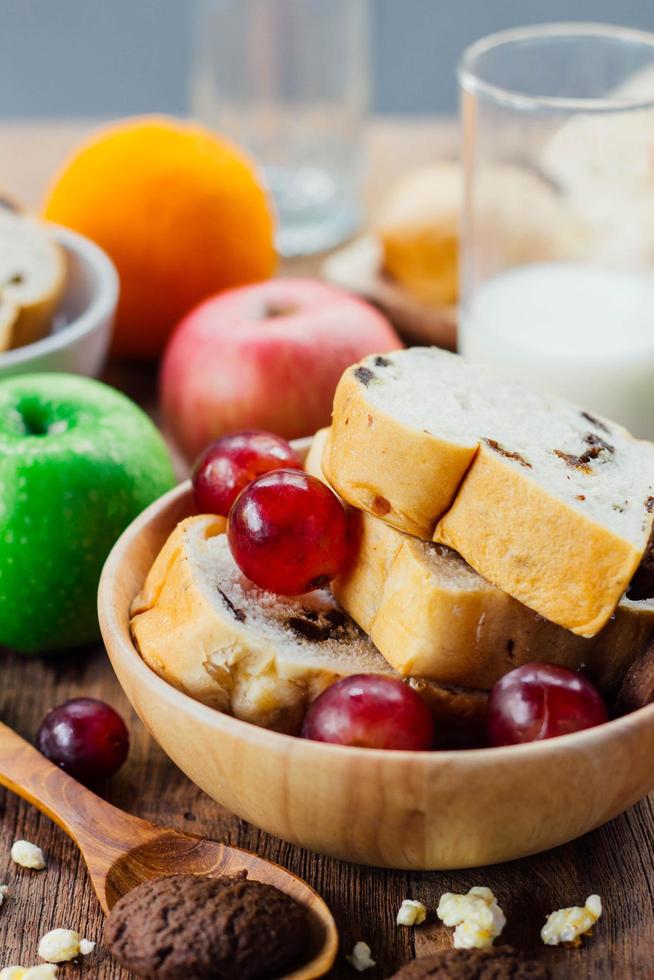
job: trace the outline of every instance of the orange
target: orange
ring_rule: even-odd
[[[132,118],[101,130],[76,150],[55,179],[43,208],[46,219],[70,227],[96,241],[112,257],[121,278],[121,291],[112,349],[116,355],[149,359],[159,354],[176,322],[199,301],[225,288],[269,278],[276,266],[272,209],[253,165],[239,149],[201,126],[164,117]]]

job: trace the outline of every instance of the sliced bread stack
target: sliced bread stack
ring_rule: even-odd
[[[346,573],[331,584],[339,603],[369,636],[392,666],[403,675],[419,675],[442,683],[487,689],[506,672],[530,660],[549,662],[576,669],[583,666],[588,676],[608,695],[616,690],[626,669],[654,634],[654,599],[631,600],[624,595],[608,624],[594,638],[583,638],[549,621],[480,576],[453,549],[406,534],[366,512],[352,509],[351,516],[356,554]],[[329,430],[323,430],[315,437],[305,464],[308,471],[324,479],[321,461]]]
[[[453,548],[485,579],[549,620],[583,637],[594,637],[610,619],[648,548],[654,514],[654,445],[633,439],[623,428],[554,397],[532,391],[465,362],[462,358],[434,348],[418,348],[367,358],[344,373],[335,396],[333,422],[321,462],[328,481],[345,501],[399,530]]]
[[[141,592],[131,604],[131,627],[133,638],[145,662],[161,677],[198,701],[251,723],[291,734],[298,732],[308,704],[336,679],[356,673],[382,673],[399,676],[370,640],[341,609],[328,588],[297,597],[275,596],[258,588],[242,576],[228,549],[224,518],[203,515],[186,519],[175,528],[151,569]],[[483,722],[487,693],[442,685],[428,679],[412,678],[407,680],[424,698],[440,728],[463,726],[472,730]]]
[[[164,545],[131,609],[132,636],[147,664],[170,683],[201,702],[254,724],[297,734],[308,704],[338,678],[357,673],[384,673],[401,677],[422,695],[438,722],[437,730],[475,732],[483,722],[489,688],[511,668],[536,659],[583,670],[607,696],[615,695],[627,670],[654,636],[654,599],[640,597],[651,573],[638,577],[638,600],[624,594],[649,545],[654,499],[654,446],[632,439],[620,426],[468,366],[460,358],[437,350],[415,349],[369,358],[345,372],[337,390],[332,427],[317,434],[305,464],[308,471],[326,480],[350,506],[354,543],[350,566],[330,586],[299,597],[272,596],[243,577],[228,550],[225,519],[205,514],[182,521]]]

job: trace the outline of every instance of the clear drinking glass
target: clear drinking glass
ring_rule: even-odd
[[[243,146],[260,164],[275,201],[279,220],[278,247],[282,255],[304,254],[322,250],[339,243],[356,229],[361,217],[360,186],[363,164],[362,130],[369,99],[368,0],[199,0],[191,98],[193,114]]]
[[[620,421],[638,435],[654,436],[654,34],[596,24],[553,24],[502,32],[478,42],[465,51],[459,70],[464,166],[459,349],[467,359],[495,365],[534,384],[560,393],[588,409]]]

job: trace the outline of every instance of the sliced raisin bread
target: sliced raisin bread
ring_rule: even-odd
[[[608,624],[594,638],[583,638],[547,620],[485,580],[455,552],[443,545],[427,542],[399,531],[364,511],[352,510],[351,515],[357,551],[348,571],[332,583],[333,592],[344,609],[367,632],[385,658],[402,674],[420,675],[447,684],[460,684],[487,689],[508,670],[533,660],[547,661],[576,669],[584,664],[585,672],[606,695],[618,689],[625,671],[654,635],[654,600],[632,601],[624,597]],[[322,479],[321,458],[328,433],[326,429],[316,434],[305,463],[307,470]]]
[[[65,287],[66,263],[63,250],[51,237],[46,226],[33,217],[14,212],[0,204],[0,352],[19,347],[42,338],[49,332],[55,310]]]
[[[131,606],[131,627],[134,640],[145,662],[164,679],[192,697],[212,707],[258,725],[289,733],[297,733],[308,704],[336,679],[354,673],[396,673],[354,622],[341,610],[329,590],[319,590],[300,597],[286,598],[262,591],[242,576],[231,556],[226,540],[224,519],[205,515],[183,520],[169,538],[155,562],[141,591]],[[428,680],[411,680],[442,726],[481,724],[486,708],[486,692],[444,687]]]
[[[562,400],[521,386],[436,348],[415,348],[384,355],[371,356],[346,371],[336,391],[332,427],[323,457],[323,468],[330,483],[346,501],[409,533],[450,546],[489,581],[546,618],[582,636],[594,636],[610,618],[642,558],[651,535],[654,505],[654,445],[633,439],[626,430]]]

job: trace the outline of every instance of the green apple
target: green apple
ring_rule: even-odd
[[[124,395],[98,382],[67,374],[32,374],[0,380],[0,644],[28,653],[59,650],[95,642],[99,636],[96,608],[97,587],[103,563],[119,534],[146,506],[175,484],[172,464],[163,439],[148,417]]]

